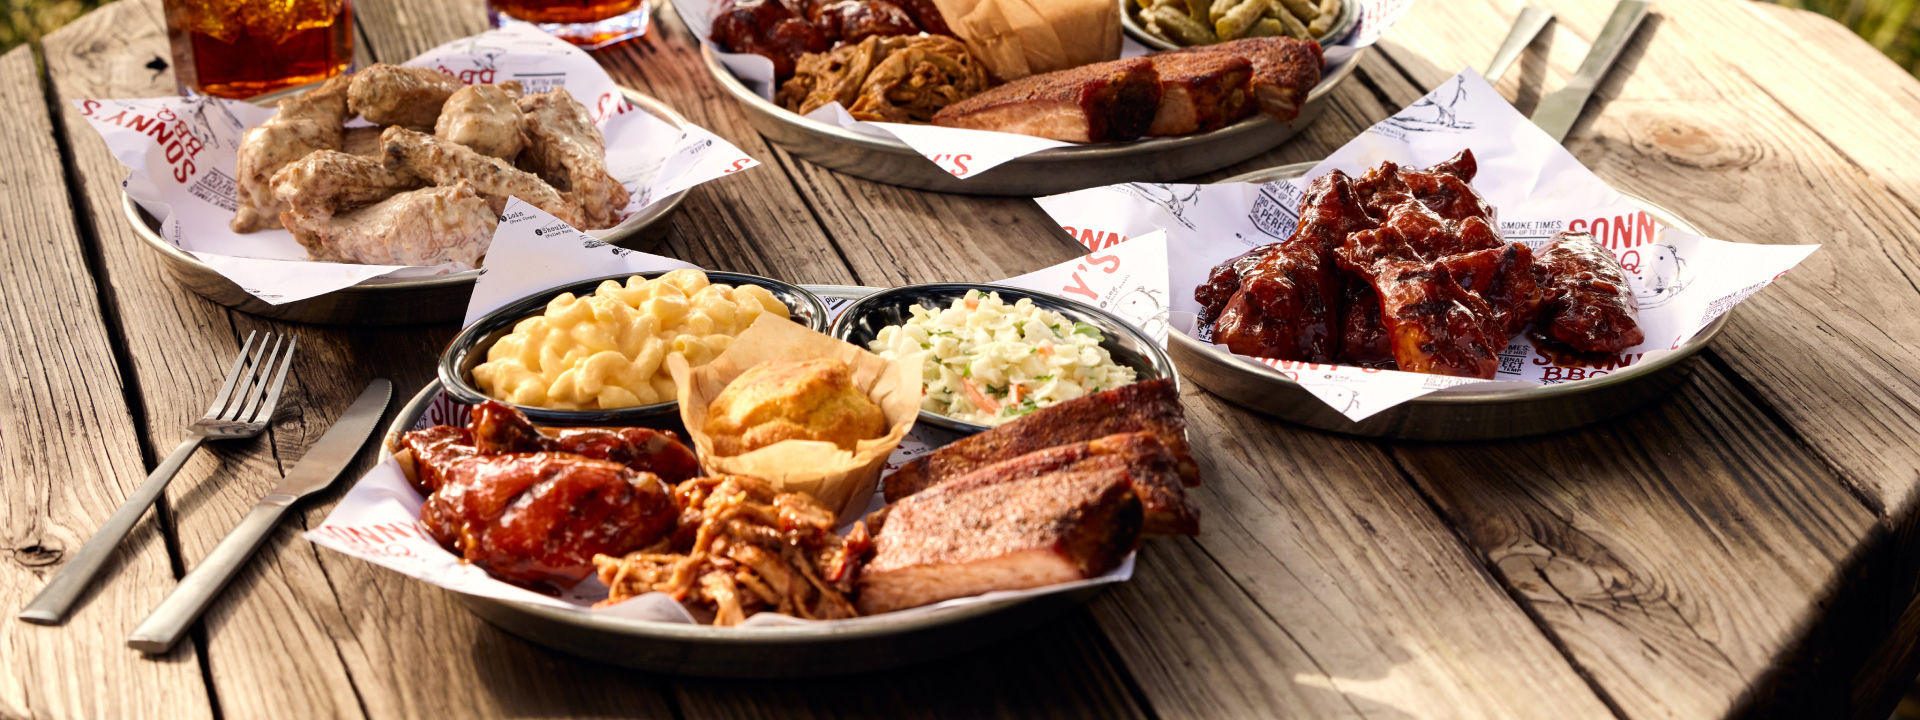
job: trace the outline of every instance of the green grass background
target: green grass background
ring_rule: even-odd
[[[1819,12],[1840,21],[1890,57],[1893,61],[1912,72],[1920,73],[1920,0],[1777,0],[1781,5]],[[37,41],[40,37],[105,2],[105,0],[0,0],[0,52],[22,43]]]

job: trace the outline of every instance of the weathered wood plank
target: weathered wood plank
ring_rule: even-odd
[[[1850,671],[1821,673],[1807,663],[1827,658],[1848,669],[1861,658],[1833,655],[1859,627],[1824,624],[1878,603],[1862,576],[1886,569],[1869,547],[1886,534],[1867,511],[1813,458],[1737,391],[1715,368],[1702,364],[1681,391],[1651,408],[1582,433],[1484,445],[1403,445],[1396,456],[1469,541],[1483,550],[1496,570],[1629,718],[1720,717],[1736,711],[1783,717],[1833,716],[1846,708],[1845,683]]]
[[[192,644],[155,661],[144,660],[124,647],[124,637],[175,583],[157,512],[146,515],[63,626],[26,625],[14,617],[142,481],[147,472],[92,273],[67,190],[60,152],[31,48],[21,46],[0,57],[0,106],[11,108],[0,121],[0,213],[0,390],[9,399],[0,405],[0,559],[0,713],[7,717],[212,717],[213,711]]]
[[[699,719],[870,717],[941,719],[1031,717],[1068,718],[1145,718],[1153,716],[1138,704],[1121,679],[1123,675],[1100,644],[1099,632],[1084,610],[1079,610],[1015,639],[950,660],[867,675],[839,678],[742,683],[737,681],[688,679],[675,681],[677,707],[684,718]],[[1082,682],[1062,682],[1063,677],[1085,676]]]

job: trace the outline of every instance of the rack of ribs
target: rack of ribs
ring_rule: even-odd
[[[1093,440],[1120,433],[1150,432],[1173,456],[1181,483],[1191,488],[1200,484],[1199,469],[1192,457],[1177,389],[1171,378],[1140,382],[1066,401],[993,429],[957,441],[908,463],[882,481],[886,500],[891,503],[939,483],[984,467],[1057,446]]]

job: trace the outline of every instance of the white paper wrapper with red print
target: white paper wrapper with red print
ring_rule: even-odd
[[[1669,352],[1732,307],[1778,278],[1819,246],[1728,243],[1665,227],[1592,173],[1512,107],[1474,71],[1466,70],[1406,109],[1370,128],[1297,180],[1263,184],[1131,184],[1110,186],[1037,199],[1044,210],[1090,248],[1102,249],[1157,230],[1167,231],[1172,294],[1177,328],[1205,341],[1210,329],[1193,327],[1193,289],[1204,281],[1212,267],[1259,246],[1287,239],[1296,227],[1298,206],[1309,181],[1335,168],[1355,176],[1385,161],[1423,167],[1444,161],[1464,149],[1472,149],[1480,167],[1473,185],[1496,210],[1500,228],[1509,241],[1528,243],[1537,251],[1558,231],[1585,231],[1613,250],[1625,269],[1640,307],[1639,322],[1648,340],[1603,367],[1562,367],[1542,356],[1524,335],[1511,338],[1494,381],[1255,358],[1242,358],[1290,376],[1355,422],[1401,402],[1450,387],[1485,382],[1552,384],[1597,376]]]
[[[441,547],[417,522],[424,498],[408,484],[396,460],[386,459],[362,476],[321,524],[303,536],[314,543],[452,591],[597,615],[689,624],[697,621],[686,609],[663,593],[652,593],[601,609],[591,606],[607,596],[607,588],[592,576],[559,596],[544,595],[496,579]],[[469,308],[470,319],[528,294],[577,280],[618,273],[692,267],[682,261],[606,246],[531,206],[516,200],[509,204],[492,252],[513,261],[496,264],[479,281]],[[1144,236],[1127,247],[1097,253],[1000,283],[1073,297],[1077,291],[1111,299],[1106,309],[1129,319],[1164,317],[1164,311],[1127,298],[1139,295],[1165,297],[1167,279],[1162,271],[1165,245]],[[891,613],[892,618],[926,614],[952,607],[1063,592],[1131,579],[1135,560],[1130,554],[1117,569],[1096,578],[1023,591],[997,592]],[[956,439],[937,428],[917,427],[890,457],[883,473],[890,473],[909,460]],[[468,408],[443,393],[435,398],[412,429],[444,424],[463,425],[468,421]],[[744,627],[817,623],[765,611],[748,618]],[[876,488],[870,510],[885,505],[884,495]],[[868,623],[868,618],[858,618],[834,623]]]
[[[1074,145],[1070,143],[1023,135],[927,125],[857,121],[835,101],[808,114],[807,118],[878,138],[899,140],[958,178],[967,179],[1013,159],[1052,148]],[[711,24],[727,0],[684,0],[673,4],[689,28],[742,83],[771,102],[777,89],[772,61],[755,54],[725,52],[710,39]],[[1363,3],[1360,22],[1346,39],[1326,48],[1327,74],[1338,64],[1350,61],[1358,50],[1373,44],[1406,13],[1415,0],[1348,0]],[[1148,55],[1153,50],[1128,38],[1123,38],[1121,57]]]
[[[160,98],[74,101],[81,113],[103,137],[116,157],[131,170],[123,187],[149,214],[162,219],[161,237],[196,256],[264,302],[279,304],[325,294],[376,276],[428,276],[469,269],[457,263],[431,267],[384,266],[310,262],[304,249],[285,229],[238,234],[227,227],[236,206],[235,169],[239,141],[246,130],[266,121],[276,111],[244,102],[204,97],[164,97]],[[630,222],[638,211],[681,190],[759,164],[725,141],[700,127],[677,128],[626,101],[615,81],[587,53],[530,27],[516,26],[457,40],[424,53],[404,64],[435,69],[472,84],[518,80],[529,93],[562,87],[590,109],[606,140],[608,171],[628,188],[632,199],[624,211]],[[600,237],[612,230],[592,231]]]

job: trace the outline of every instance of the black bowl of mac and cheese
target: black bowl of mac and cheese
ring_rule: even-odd
[[[828,331],[828,311],[820,299],[797,285],[758,276],[718,271],[678,270],[608,275],[533,293],[483,316],[454,339],[439,362],[438,374],[449,395],[471,405],[493,398],[513,405],[538,424],[557,426],[622,425],[673,428],[680,423],[674,384],[663,363],[667,354],[680,353],[695,367],[718,355],[761,313],[777,312],[820,333]]]

